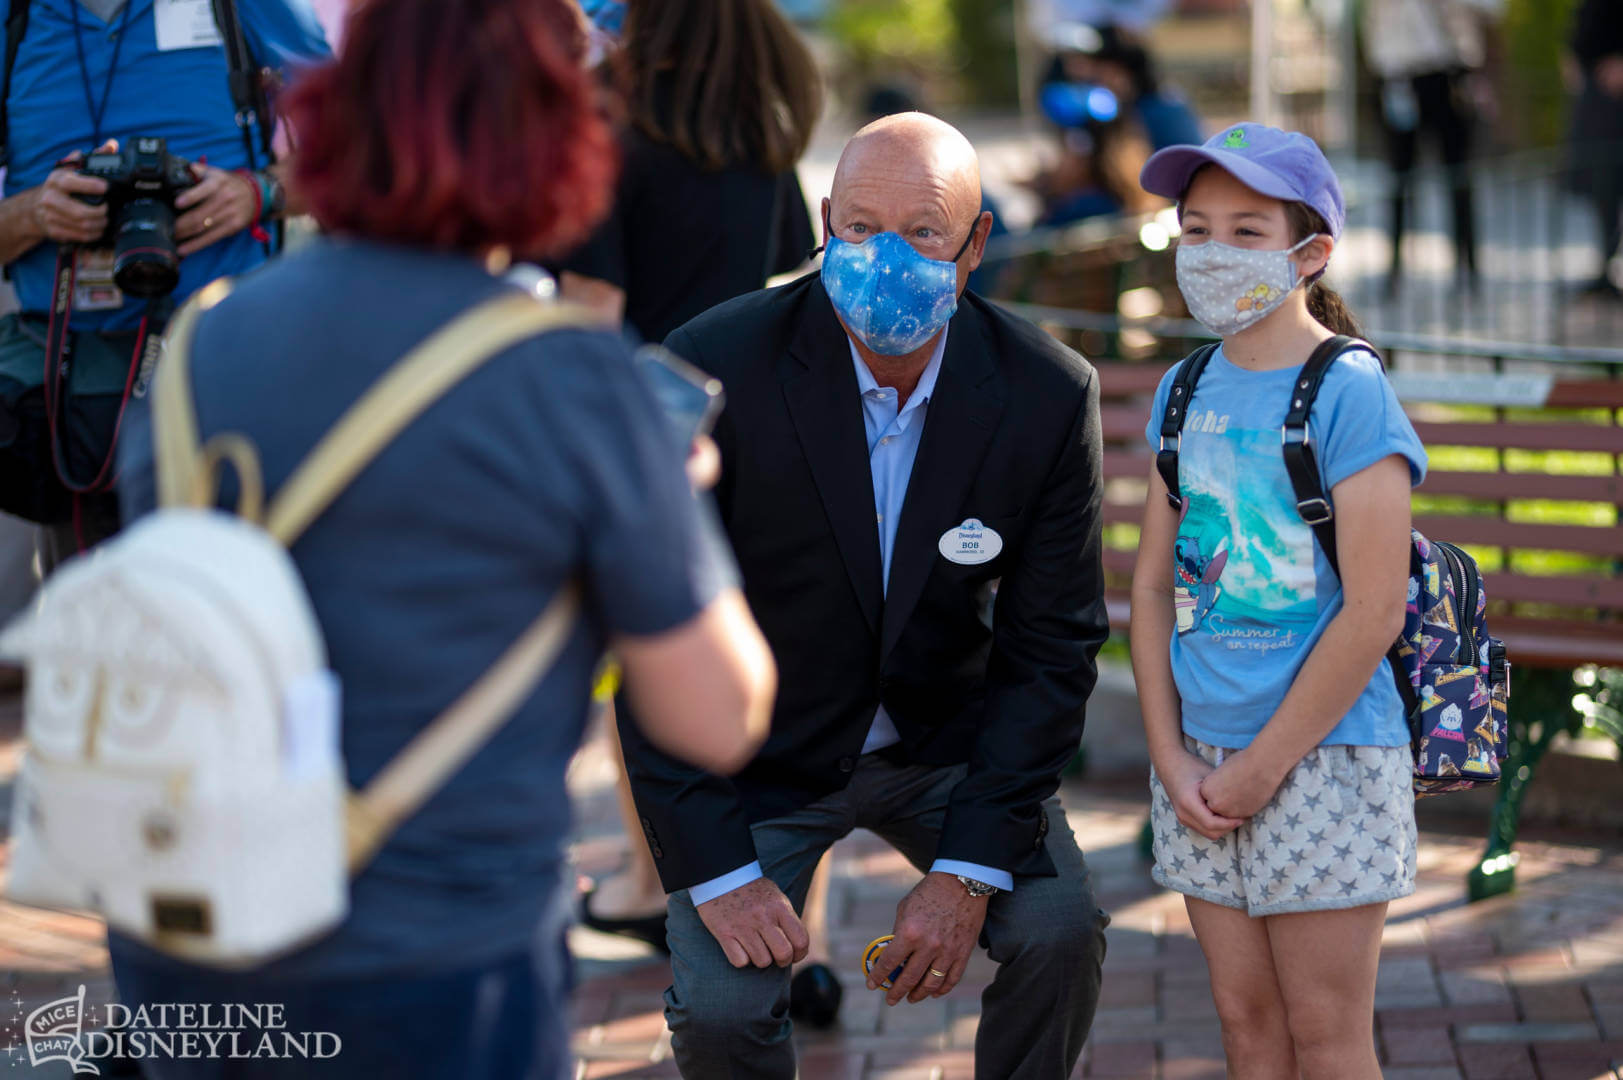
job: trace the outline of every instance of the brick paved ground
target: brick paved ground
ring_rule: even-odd
[[[1537,839],[1523,844],[1519,893],[1470,907],[1462,904],[1461,876],[1478,851],[1476,838],[1427,829],[1421,847],[1421,886],[1416,895],[1393,905],[1380,974],[1377,1030],[1389,1080],[1623,1080],[1623,845]],[[1134,846],[1147,804],[1140,788],[1069,784],[1063,794],[1073,827],[1084,841],[1104,905],[1114,914],[1103,1002],[1079,1076],[1186,1080],[1223,1075],[1217,1032],[1204,966],[1178,899],[1154,888]],[[971,1077],[979,990],[993,973],[981,956],[951,998],[888,1010],[856,978],[856,957],[869,938],[889,930],[895,903],[917,877],[901,858],[864,833],[836,847],[831,936],[836,968],[848,984],[839,1030],[800,1038],[804,1080],[951,1080]],[[668,969],[635,946],[578,929],[573,940],[586,975],[576,1003],[577,1078],[675,1077],[659,1008]],[[111,992],[98,922],[0,904],[0,1032],[15,1031],[13,1015],[89,983],[89,1000],[107,1000]],[[587,874],[614,868],[624,849],[615,828],[608,767],[600,745],[592,744],[576,763],[570,782],[582,805],[576,860]],[[4,825],[15,746],[0,712],[0,826]],[[23,1067],[12,1076],[57,1076]]]
[[[1420,884],[1416,894],[1391,906],[1378,984],[1377,1033],[1387,1080],[1623,1080],[1623,837],[1540,838],[1522,843],[1517,894],[1473,905],[1463,902],[1463,876],[1481,850],[1478,836],[1425,828],[1420,851]],[[1073,781],[1062,792],[1071,823],[1083,843],[1103,904],[1112,914],[1103,999],[1078,1076],[1187,1080],[1224,1076],[1218,1030],[1204,963],[1179,898],[1154,886],[1135,846],[1149,800],[1139,784],[1103,787]],[[959,988],[946,999],[887,1009],[856,975],[859,953],[871,938],[890,931],[896,902],[918,878],[907,862],[870,834],[858,833],[836,846],[830,913],[833,960],[847,992],[837,1031],[798,1035],[802,1080],[970,1080],[980,989],[991,979],[992,965],[979,954]],[[659,996],[668,981],[668,965],[611,938],[577,929],[574,943],[589,972],[576,1004],[577,1078],[675,1078]],[[606,764],[589,747],[571,781],[583,804],[577,860],[586,874],[617,866],[623,847],[613,825]]]

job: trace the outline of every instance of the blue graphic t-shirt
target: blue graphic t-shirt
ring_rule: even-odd
[[[1185,502],[1174,547],[1174,604],[1176,620],[1170,652],[1185,734],[1218,747],[1247,747],[1276,710],[1323,631],[1342,606],[1341,584],[1298,512],[1281,453],[1281,435],[1290,392],[1301,366],[1258,372],[1238,368],[1218,349],[1198,381],[1181,439],[1179,478]],[[1408,460],[1414,485],[1423,479],[1427,456],[1374,355],[1359,349],[1338,357],[1323,382],[1310,421],[1325,491],[1393,453]],[[1323,740],[1323,744],[1407,746],[1409,736],[1388,662],[1384,658],[1351,710]],[[1175,367],[1161,380],[1146,437],[1155,448]]]

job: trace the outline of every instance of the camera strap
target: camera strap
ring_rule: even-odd
[[[260,152],[267,166],[275,161],[274,144],[274,123],[262,73],[255,61],[243,30],[235,0],[211,0],[213,13],[223,41],[229,67],[228,82],[235,110],[235,119],[242,137],[250,170],[258,169]],[[283,228],[281,221],[274,226],[275,244],[266,239],[264,245],[267,258],[282,246]],[[256,124],[259,130],[260,150],[256,151],[252,130]]]
[[[149,341],[157,300],[148,300],[138,331],[106,455],[90,481],[81,483],[72,477],[62,446],[66,434],[69,381],[73,359],[71,325],[79,247],[65,244],[59,246],[47,329],[42,387],[53,467],[59,481],[75,498],[76,507],[79,496],[107,492],[116,480],[114,466],[119,436]]]

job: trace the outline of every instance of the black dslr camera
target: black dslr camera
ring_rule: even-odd
[[[198,183],[187,160],[168,154],[165,138],[144,136],[134,138],[117,152],[90,154],[79,174],[100,179],[109,185],[103,196],[79,196],[90,205],[109,204],[108,230],[101,242],[114,247],[113,280],[125,294],[142,298],[161,297],[173,291],[179,280],[179,259],[174,234],[174,196]]]

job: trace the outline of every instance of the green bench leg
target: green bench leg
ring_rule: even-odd
[[[1571,707],[1573,684],[1571,671],[1539,671],[1523,677],[1512,700],[1510,753],[1505,761],[1498,796],[1491,818],[1484,856],[1467,876],[1468,899],[1472,902],[1512,892],[1515,886],[1515,869],[1518,858],[1513,849],[1519,826],[1519,819],[1524,793],[1558,733],[1576,731],[1582,719]]]

